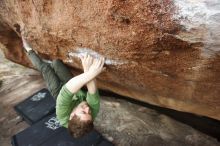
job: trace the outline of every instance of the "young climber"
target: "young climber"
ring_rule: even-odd
[[[77,76],[73,77],[71,73],[63,63],[59,60],[53,60],[51,64],[45,62],[41,60],[38,56],[22,36],[23,45],[27,53],[27,55],[34,66],[38,70],[41,72],[49,90],[56,101],[56,115],[61,125],[67,128],[72,136],[76,138],[80,137],[87,133],[93,129],[93,121],[97,115],[99,111],[100,103],[100,99],[95,79],[97,75],[99,75],[103,71],[103,67],[105,59],[103,58],[97,58],[99,59],[94,58],[89,55],[82,56],[80,57],[84,71],[85,72]],[[80,89],[85,85],[87,86],[88,92],[86,93]]]

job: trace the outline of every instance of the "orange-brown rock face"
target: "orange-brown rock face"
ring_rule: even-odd
[[[67,0],[52,1],[52,0],[26,1],[20,0],[0,0],[0,42],[7,47],[3,50],[8,58],[16,62],[27,66],[31,65],[23,52],[21,42],[19,29],[22,28],[27,39],[35,50],[48,59],[60,58],[67,64],[73,68],[81,68],[78,56],[86,52],[96,57],[101,55],[106,57],[106,62],[107,70],[98,77],[99,85],[101,88],[106,89],[152,104],[211,117],[220,120],[220,76],[220,13],[220,3],[216,0],[211,1],[205,0],[200,1],[186,0],[158,0],[154,1],[150,0],[93,0],[89,1]]]

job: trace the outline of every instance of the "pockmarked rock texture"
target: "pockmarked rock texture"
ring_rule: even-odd
[[[100,55],[106,57],[106,64],[107,70],[98,77],[98,84],[102,88],[152,104],[160,106],[210,117],[220,120],[220,77],[220,28],[220,2],[217,0],[203,0],[199,1],[191,0],[154,0],[91,0],[87,1],[67,0],[51,1],[53,0],[15,0],[0,0],[0,42],[8,48],[3,50],[7,58],[22,65],[31,66],[22,48],[20,34],[20,27],[26,38],[31,44],[34,49],[43,57],[50,60],[57,58],[61,59],[71,67],[80,70],[81,66],[78,56],[87,52],[97,57]]]
[[[167,116],[157,112],[154,110],[131,103],[124,100],[116,99],[113,97],[102,97],[101,106],[100,112],[95,120],[94,124],[96,129],[102,133],[107,139],[111,141],[117,146],[217,146],[220,144],[217,140],[202,133],[197,131],[191,127],[179,122],[172,119]]]

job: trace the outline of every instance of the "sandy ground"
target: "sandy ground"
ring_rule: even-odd
[[[113,97],[102,96],[100,113],[98,115],[95,121],[95,128],[102,133],[105,137],[116,145],[125,146],[135,145],[142,146],[140,145],[149,146],[213,146],[220,145],[217,140],[202,133],[182,123],[176,121],[151,109],[131,103],[127,101]],[[45,87],[46,87],[42,78],[38,72],[13,63],[6,60],[2,54],[0,54],[0,79],[2,83],[0,90],[0,146],[10,146],[11,136],[28,127],[28,126],[16,113],[13,108],[13,106],[20,102],[35,92]]]

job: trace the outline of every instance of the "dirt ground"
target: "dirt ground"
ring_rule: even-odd
[[[194,129],[189,126],[174,120],[164,115],[146,107],[145,107],[131,103],[125,100],[110,96],[101,96],[101,109],[95,121],[95,128],[103,134],[108,140],[112,141],[115,145],[124,146],[142,145],[147,146],[211,146],[216,146],[220,144],[217,140]],[[16,113],[13,108],[13,106],[20,102],[35,92],[45,87],[46,87],[42,78],[38,72],[13,63],[6,60],[2,54],[0,54],[0,81],[1,79],[0,95],[0,146],[10,146],[11,136],[28,127],[28,125]]]

